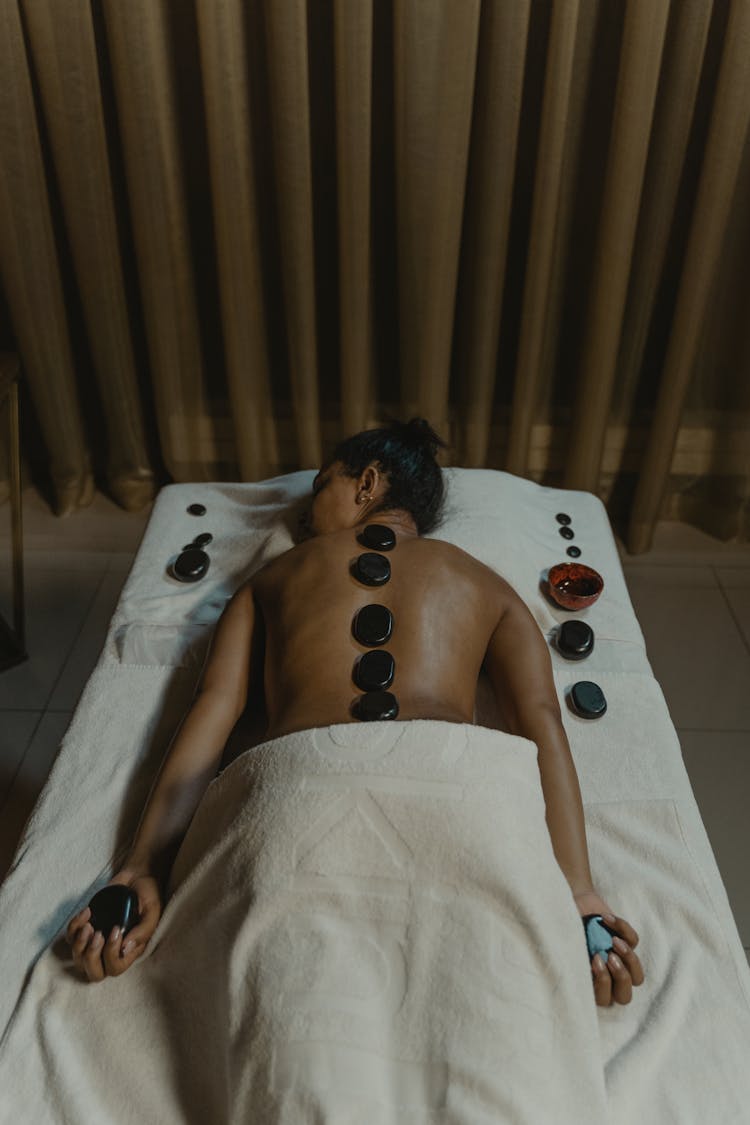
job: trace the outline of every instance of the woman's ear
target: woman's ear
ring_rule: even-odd
[[[372,496],[374,495],[379,483],[383,482],[383,477],[375,465],[371,464],[365,468],[360,478],[360,488]]]

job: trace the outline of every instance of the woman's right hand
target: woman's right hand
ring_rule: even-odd
[[[86,907],[71,919],[66,930],[66,938],[72,949],[74,963],[90,982],[102,981],[107,976],[117,976],[126,971],[143,953],[156,928],[162,912],[162,898],[160,886],[156,878],[148,872],[126,867],[120,870],[107,885],[122,885],[132,888],[138,896],[139,922],[123,937],[117,926],[108,934],[95,933],[89,920],[91,915],[90,906]]]

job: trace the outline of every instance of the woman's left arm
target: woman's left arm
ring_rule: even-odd
[[[629,1003],[633,985],[639,985],[644,979],[643,969],[633,949],[639,939],[637,932],[623,919],[618,918],[594,888],[589,861],[582,799],[577,774],[562,720],[547,642],[525,603],[501,579],[508,604],[493,633],[485,658],[485,665],[513,734],[528,738],[537,745],[537,758],[546,809],[546,820],[555,857],[567,880],[580,915],[603,914],[614,920],[608,924],[618,935],[605,963],[598,955],[591,961],[597,1005],[608,1006],[612,1002]]]

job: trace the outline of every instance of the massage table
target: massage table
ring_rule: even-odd
[[[66,923],[116,871],[131,841],[160,762],[193,697],[215,623],[232,592],[265,563],[289,549],[315,473],[306,470],[258,483],[174,484],[161,489],[93,670],[0,892],[0,1121],[108,1122],[431,1123],[555,1125],[584,1120],[645,1125],[739,1125],[750,1122],[750,973],[724,887],[690,784],[665,699],[650,666],[603,503],[591,493],[550,488],[492,469],[446,469],[446,517],[432,536],[456,544],[501,574],[525,601],[548,641],[561,712],[580,782],[594,885],[613,910],[636,927],[645,979],[628,1004],[596,1008],[582,926],[547,839],[534,743],[504,731],[487,680],[480,676],[474,725],[431,721],[343,724],[265,742],[250,713],[240,719],[174,864],[165,911],[149,948],[127,973],[93,986],[76,977],[63,935]],[[568,513],[582,561],[604,576],[604,590],[594,605],[574,614],[555,606],[544,589],[548,569],[567,558],[557,513]],[[182,549],[199,533],[211,532],[209,572],[197,583],[179,583],[167,570]],[[558,627],[572,617],[589,622],[595,633],[595,649],[582,663],[565,660],[554,646]],[[569,706],[570,687],[578,680],[594,680],[607,698],[607,713],[593,721],[580,717]]]

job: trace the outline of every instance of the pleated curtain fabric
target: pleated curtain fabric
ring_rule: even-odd
[[[353,0],[0,0],[0,262],[6,347],[21,355],[26,476],[48,475],[53,506],[61,516],[91,501],[96,483],[126,509],[140,509],[166,481],[259,479],[319,464],[341,437],[393,417],[425,416],[450,443],[443,463],[500,469],[556,486],[591,490],[602,497],[630,552],[648,550],[658,518],[683,518],[724,539],[750,539],[750,1],[734,0]]]

